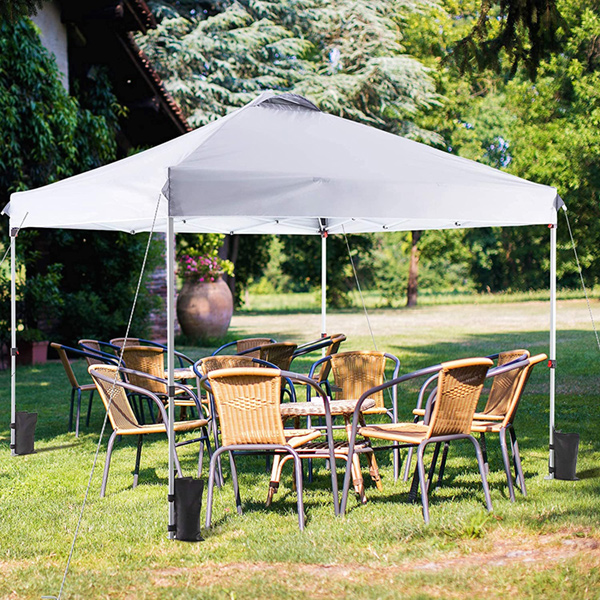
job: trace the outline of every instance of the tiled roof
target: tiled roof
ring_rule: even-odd
[[[133,54],[137,57],[144,70],[152,79],[160,96],[167,104],[184,126],[186,131],[192,130],[179,106],[171,95],[167,90],[162,80],[152,65],[149,59],[137,44],[132,33],[128,32],[126,35],[126,40],[131,49]],[[141,0],[136,0],[141,4],[146,4]]]

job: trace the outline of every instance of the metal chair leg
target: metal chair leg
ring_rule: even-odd
[[[480,434],[480,446],[483,458],[486,471],[486,474],[489,474],[489,464],[487,452],[487,447],[485,435],[482,431]]]
[[[512,471],[509,457],[508,452],[506,440],[506,429],[502,428],[499,433],[500,443],[505,473],[506,475],[509,492],[510,501],[515,503],[515,499],[514,488],[512,478]]]
[[[519,486],[524,497],[527,497],[527,494],[522,465],[519,451],[516,433],[513,426],[511,424],[509,428],[509,432],[511,439],[511,446],[515,468],[517,472],[517,479],[520,480]]]
[[[68,431],[72,431],[73,429],[73,420],[74,406],[75,392],[75,388],[72,388],[71,392],[70,401],[69,423],[68,427]]]
[[[407,483],[410,472],[412,459],[413,449],[414,448],[410,447],[407,452],[403,477],[403,481]]]
[[[111,456],[114,444],[117,436],[114,431],[109,439],[107,449],[107,454],[104,469],[100,495],[101,498],[105,496],[105,492],[106,488],[109,471]]]
[[[305,526],[305,521],[303,499],[302,465],[301,460],[296,452],[291,452],[294,460],[297,498],[298,519],[300,531],[303,531]]]
[[[229,452],[232,480],[233,485],[236,504],[237,511],[239,515],[242,515],[242,504],[239,489],[239,484],[237,475],[237,471],[234,454],[233,452]]]
[[[143,440],[143,435],[139,435],[138,438],[137,447],[136,460],[135,464],[134,473],[133,488],[137,487],[138,481],[139,472],[141,456]]]
[[[431,464],[428,473],[427,481],[426,483],[427,487],[427,491],[429,491],[432,480],[434,475],[441,446],[441,442],[437,442],[434,447],[434,452],[432,458]]]
[[[436,488],[438,489],[441,488],[444,473],[448,454],[450,445],[449,442],[445,442],[438,476],[437,484]]]
[[[209,528],[211,524],[213,496],[217,463],[220,454],[225,450],[222,448],[218,448],[214,453],[211,459],[209,467],[209,476],[207,496],[206,507],[205,528]]]
[[[423,516],[425,524],[429,524],[429,511],[427,491],[428,486],[425,477],[425,472],[423,458],[426,445],[422,443],[418,445],[417,454],[417,469],[420,482]]]
[[[468,435],[467,438],[471,440],[475,448],[477,459],[486,501],[486,505],[489,512],[492,512],[493,510],[489,488],[486,475],[485,465],[482,452],[480,447],[476,439],[472,435]]]
[[[76,412],[75,429],[76,437],[80,436],[79,435],[80,414],[81,410],[81,390],[79,387],[77,390],[77,401]]]
[[[86,419],[86,427],[89,427],[92,403],[94,391],[93,388],[90,392],[87,414]]]

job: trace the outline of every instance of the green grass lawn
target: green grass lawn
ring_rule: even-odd
[[[367,483],[368,504],[362,507],[352,496],[346,518],[334,518],[328,476],[323,464],[317,465],[315,479],[305,487],[306,531],[299,533],[290,468],[284,469],[281,488],[269,510],[264,507],[269,478],[262,457],[239,459],[244,516],[237,515],[227,470],[225,487],[215,492],[214,526],[199,544],[167,540],[167,443],[161,436],[145,443],[138,488],[131,488],[135,454],[135,441],[123,439],[114,450],[106,498],[98,498],[108,433],[105,435],[63,598],[236,598],[474,598],[600,598],[600,516],[599,356],[585,301],[565,299],[559,303],[557,426],[581,434],[577,481],[546,481],[548,453],[548,370],[542,364],[532,376],[516,420],[529,497],[517,493],[516,503],[509,502],[497,439],[489,438],[490,482],[494,513],[487,515],[471,447],[455,444],[451,450],[444,487],[430,494],[431,526],[423,525],[420,504],[407,503],[408,484],[393,481],[390,457],[384,452],[377,455],[383,478],[383,492]],[[69,387],[60,363],[18,369],[18,409],[39,412],[35,454],[19,457],[9,456],[9,373],[0,372],[0,598],[37,598],[58,593],[93,461],[104,414],[96,398],[90,424],[78,438],[67,432]],[[444,360],[486,354],[516,347],[528,347],[532,353],[548,352],[548,305],[543,302],[418,307],[411,310],[376,310],[369,316],[377,347],[400,356],[403,373]],[[278,339],[306,341],[319,336],[320,318],[314,311],[295,314],[238,314],[232,322],[231,336],[270,335]],[[344,348],[374,348],[364,316],[356,311],[330,314],[327,329],[349,335]],[[414,385],[399,391],[400,418],[408,420],[416,398]],[[179,453],[185,475],[194,474],[197,446],[184,446]],[[211,349],[183,347],[183,351],[199,359]],[[294,363],[294,370],[307,371],[310,360]],[[85,377],[83,363],[75,364],[78,373]]]

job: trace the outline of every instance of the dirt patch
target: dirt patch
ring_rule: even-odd
[[[473,570],[478,570],[484,578],[487,572],[494,569],[524,566],[529,570],[540,571],[553,568],[567,560],[576,558],[588,569],[600,567],[600,539],[590,536],[584,531],[504,539],[492,534],[490,551],[466,551],[460,555],[437,555],[434,560],[407,560],[388,566],[356,564],[301,564],[279,563],[230,563],[226,564],[206,563],[199,567],[170,568],[154,571],[149,574],[154,584],[159,587],[169,587],[191,580],[202,586],[221,586],[227,581],[234,582],[237,587],[259,575],[265,581],[290,581],[290,585],[297,585],[301,580],[307,596],[316,598],[325,597],[333,585],[370,582],[374,585],[382,584],[410,574],[442,573],[451,571],[453,576],[462,572],[466,575]],[[437,597],[439,590],[433,587],[426,592],[432,597]],[[451,590],[445,588],[444,597],[453,598]],[[457,590],[457,598],[462,596]]]

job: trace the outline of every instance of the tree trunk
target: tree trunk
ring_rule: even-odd
[[[418,270],[419,256],[418,243],[422,235],[422,231],[412,231],[412,240],[407,291],[407,307],[417,306],[418,286]]]
[[[238,256],[239,246],[239,235],[226,235],[222,245],[218,252],[219,258],[231,261],[235,265]],[[235,278],[224,274],[223,278],[227,284],[235,300],[235,291],[236,283]]]

